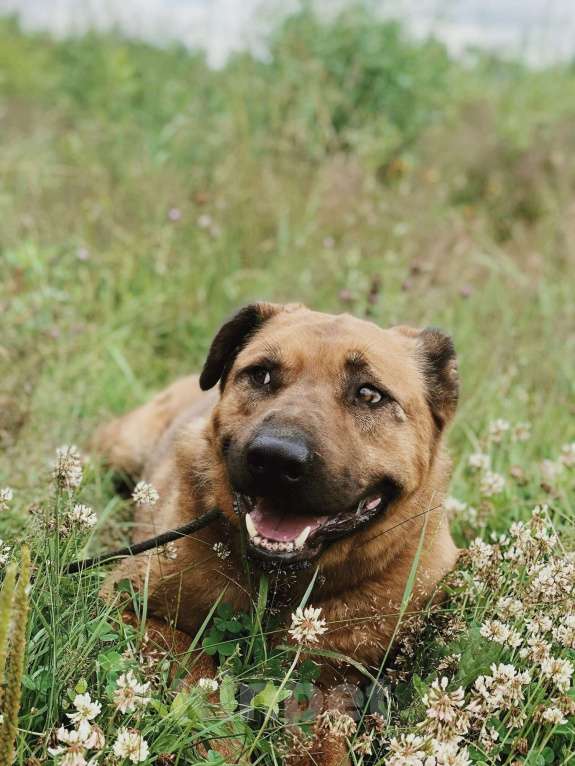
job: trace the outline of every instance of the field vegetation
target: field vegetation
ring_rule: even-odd
[[[372,765],[575,764],[575,562],[573,541],[575,465],[575,69],[568,65],[539,71],[477,53],[455,62],[437,41],[413,42],[398,23],[381,22],[359,8],[323,23],[308,8],[289,18],[273,32],[265,59],[236,54],[221,71],[209,70],[202,56],[179,47],[155,48],[109,35],[62,41],[22,33],[12,19],[0,20],[0,559],[7,583],[0,600],[10,601],[24,542],[31,546],[32,574],[16,763],[82,766],[87,763],[223,764],[213,742],[239,737],[254,763],[294,763],[315,727],[348,732],[352,762]],[[195,643],[220,659],[219,685],[182,691],[168,674],[168,659],[142,654],[145,633],[121,624],[117,608],[97,598],[105,567],[76,577],[64,574],[67,561],[130,537],[130,502],[115,495],[112,477],[85,454],[89,436],[103,419],[137,405],[175,377],[200,367],[212,335],[225,316],[245,302],[261,297],[369,317],[380,324],[438,325],[452,333],[459,355],[463,398],[449,437],[455,467],[448,506],[458,544],[469,550],[446,585],[448,602],[423,614],[405,613],[397,652],[382,672],[364,670],[376,690],[360,721],[328,718],[290,728],[285,710],[305,706],[318,670],[312,658],[296,662],[290,642],[271,648],[270,583],[263,577],[250,614],[233,615],[222,598]],[[0,732],[0,761],[7,764],[20,662],[8,662]],[[132,596],[145,616],[145,596]],[[21,587],[19,621],[26,615]]]

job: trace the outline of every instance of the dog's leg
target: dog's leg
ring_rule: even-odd
[[[296,754],[292,754],[286,759],[290,766],[351,766],[347,737],[334,733],[332,726],[339,715],[352,716],[356,709],[354,697],[357,687],[352,685],[345,684],[320,691],[319,709],[325,714],[318,717],[314,730],[312,741]],[[179,676],[182,688],[188,688],[196,685],[201,678],[216,678],[217,670],[214,660],[202,652],[192,659],[185,657],[193,640],[190,635],[169,625],[165,621],[153,616],[148,616],[145,623],[146,637],[144,652],[153,656],[159,653],[172,659],[172,677]],[[202,746],[201,750],[210,747],[224,757],[228,763],[242,763],[242,756],[246,749],[242,742],[235,736],[228,738],[214,739]],[[138,628],[138,618],[133,612],[124,612],[123,621]],[[207,697],[208,701],[215,706],[220,702],[217,693],[210,693]]]
[[[326,687],[318,689],[318,699],[312,703],[321,714],[317,718],[314,727],[311,741],[300,739],[295,732],[296,745],[286,760],[289,766],[350,766],[351,762],[348,743],[348,737],[342,732],[338,733],[338,718],[342,716],[348,717],[352,720],[357,710],[355,697],[357,690],[356,685],[345,684],[335,687]],[[348,735],[353,736],[351,730]]]
[[[185,689],[196,685],[201,678],[208,678],[215,679],[217,671],[213,658],[200,651],[192,660],[186,657],[193,638],[188,634],[170,626],[164,621],[153,616],[147,616],[145,626],[145,635],[146,639],[143,653],[151,656],[164,655],[172,659],[171,677],[181,676],[181,688]],[[236,735],[224,738],[212,739],[208,742],[204,742],[198,747],[207,754],[207,750],[211,748],[220,754],[229,763],[242,763],[242,757],[245,747]],[[124,612],[122,616],[123,621],[135,627],[139,625],[137,616],[131,612]],[[211,693],[207,695],[207,700],[214,706],[218,704],[219,700],[217,693]]]
[[[199,679],[204,677],[215,678],[216,668],[212,658],[202,653],[192,660],[188,660],[184,667],[184,663],[193,638],[185,632],[171,626],[165,621],[154,616],[147,616],[145,626],[145,641],[142,649],[143,653],[151,656],[158,655],[167,656],[171,661],[171,676],[173,678],[184,670],[185,674],[182,678],[182,685],[188,687],[197,683]],[[126,611],[121,615],[124,622],[136,628],[140,626],[139,618],[132,612]]]
[[[199,415],[205,402],[206,410],[212,403],[212,397],[203,393],[200,389],[197,375],[190,375],[175,382],[145,404],[130,412],[109,422],[98,428],[91,442],[91,449],[102,457],[110,467],[132,478],[140,476],[145,464],[163,435],[180,415],[197,406]]]

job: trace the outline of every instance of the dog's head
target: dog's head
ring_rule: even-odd
[[[251,557],[295,566],[319,556],[333,541],[345,537],[392,510],[396,501],[418,490],[430,470],[443,429],[455,411],[458,395],[458,382],[454,347],[449,337],[435,329],[417,330],[402,326],[384,330],[369,322],[346,315],[330,315],[309,310],[301,306],[260,303],[244,307],[221,328],[212,344],[199,381],[204,391],[220,383],[221,395],[212,417],[212,435],[224,491],[232,502],[236,519],[246,526]]]

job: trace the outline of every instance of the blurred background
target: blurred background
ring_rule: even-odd
[[[381,323],[437,324],[453,333],[461,359],[463,398],[452,441],[472,449],[486,422],[497,417],[533,422],[532,457],[543,458],[573,436],[575,181],[575,7],[570,0],[430,0],[415,2],[259,2],[244,0],[109,0],[0,0],[0,478],[33,497],[38,477],[45,474],[47,453],[64,441],[86,442],[93,425],[109,414],[137,404],[174,377],[199,366],[218,323],[249,299],[298,300],[327,311],[349,311]]]
[[[111,0],[53,0],[49,4],[43,0],[3,0],[4,12],[15,11],[26,29],[47,29],[60,36],[81,33],[89,29],[109,30],[116,29],[154,43],[178,42],[204,50],[210,63],[221,67],[231,52],[247,48],[256,51],[265,51],[266,34],[280,18],[294,12],[301,4],[296,0],[165,0],[126,0],[120,4]],[[417,36],[436,35],[456,54],[464,53],[467,47],[474,46],[498,51],[504,55],[518,55],[539,65],[571,57],[575,51],[575,15],[572,0],[371,0],[370,9],[381,18],[399,18]],[[319,0],[314,6],[325,18],[351,5],[350,0]]]

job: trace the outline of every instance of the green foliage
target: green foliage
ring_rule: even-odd
[[[481,55],[463,67],[433,41],[413,42],[396,23],[384,22],[360,7],[321,24],[308,6],[274,30],[265,60],[239,53],[220,71],[209,70],[202,56],[177,47],[158,49],[110,35],[62,41],[22,33],[13,21],[0,20],[0,164],[4,179],[0,194],[0,484],[14,487],[14,502],[0,516],[1,535],[15,550],[24,538],[31,542],[35,567],[16,763],[45,758],[51,732],[66,721],[76,694],[88,692],[103,704],[111,738],[120,720],[111,713],[118,677],[139,665],[140,632],[122,623],[115,608],[98,599],[103,574],[93,570],[73,579],[62,574],[65,563],[90,550],[113,546],[129,534],[129,507],[115,495],[111,477],[87,466],[79,499],[97,509],[99,520],[95,533],[65,536],[45,522],[66,517],[73,499],[64,494],[46,496],[47,459],[62,442],[85,443],[101,419],[139,404],[165,383],[200,366],[215,328],[236,306],[253,298],[304,302],[328,311],[349,311],[383,324],[439,325],[453,333],[459,356],[463,396],[449,438],[455,465],[451,492],[467,506],[451,522],[458,543],[504,534],[536,504],[547,500],[562,547],[573,549],[571,473],[550,479],[543,460],[557,462],[560,446],[574,438],[571,417],[574,388],[573,220],[575,71],[568,67],[537,71]],[[198,689],[180,690],[162,661],[155,670],[153,702],[128,721],[150,742],[151,760],[167,754],[178,763],[222,763],[209,738],[240,736],[264,763],[279,762],[282,707],[296,699],[306,717],[321,658],[307,656],[282,688],[293,655],[272,640],[277,624],[265,613],[271,591],[263,578],[251,613],[237,614],[222,602],[195,643],[220,662],[219,704],[210,704]],[[409,662],[413,674],[392,688],[388,715],[407,730],[418,721],[440,663],[461,654],[450,683],[466,687],[502,658],[501,648],[480,635],[480,617],[450,584],[444,624],[463,625],[463,633],[442,641],[431,620]],[[568,763],[575,736],[571,720],[552,729],[532,724],[529,753],[503,751],[526,764]],[[489,450],[493,469],[507,478],[503,492],[486,499],[466,458],[478,449]],[[531,439],[488,443],[485,425],[498,417],[532,424]],[[140,610],[146,604],[129,586],[121,593]],[[493,763],[481,749],[469,751],[473,763]],[[530,687],[533,715],[541,693]],[[254,693],[241,703],[244,686]]]
[[[211,630],[207,633],[202,642],[203,650],[209,655],[219,655],[220,660],[234,656],[238,656],[241,645],[251,632],[252,626],[250,616],[244,613],[235,616],[232,608],[229,604],[223,603],[217,609]]]
[[[365,140],[365,130],[370,131],[390,149],[398,150],[410,144],[446,105],[446,92],[449,80],[450,63],[444,48],[437,42],[412,43],[398,22],[377,22],[365,6],[357,5],[328,22],[319,19],[310,7],[287,19],[271,40],[269,64],[260,67],[268,83],[279,82],[284,84],[272,105],[275,119],[281,122],[295,121],[294,138],[301,137],[297,147],[304,151],[317,143],[324,150],[343,148],[358,141],[357,133]]]

